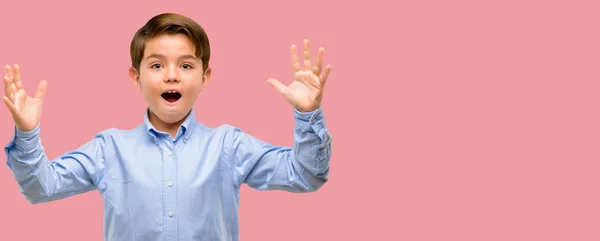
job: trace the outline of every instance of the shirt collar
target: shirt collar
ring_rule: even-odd
[[[181,136],[175,138],[183,138],[183,140],[186,144],[194,129],[196,120],[195,113],[194,109],[192,108],[181,125],[178,131],[178,136],[181,131]],[[144,114],[144,121],[145,129],[155,144],[158,145],[157,134],[159,132],[152,124],[149,120],[149,110],[147,107]]]

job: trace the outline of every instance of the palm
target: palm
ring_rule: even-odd
[[[278,81],[277,79],[273,78],[268,79],[269,84],[273,85],[284,98],[295,108],[300,111],[309,112],[319,107],[321,103],[323,92],[323,88],[327,80],[328,75],[331,69],[331,65],[329,65],[322,71],[322,60],[324,52],[324,48],[320,48],[317,56],[316,63],[313,65],[310,58],[310,44],[308,40],[304,40],[304,70],[299,63],[295,45],[291,45],[291,53],[292,65],[294,72],[294,80],[287,86]]]
[[[321,90],[316,88],[312,86],[308,86],[298,81],[293,81],[288,85],[283,93],[282,93],[287,100],[299,110],[313,110],[317,108],[320,101],[321,94]]]
[[[43,102],[43,97],[45,93],[47,85],[45,81],[41,81],[38,86],[38,88],[34,97],[28,96],[20,80],[20,70],[17,64],[14,70],[8,66],[5,67],[6,73],[4,80],[5,84],[5,95],[3,99],[6,105],[9,109],[12,115],[17,128],[23,131],[31,131],[37,126],[41,117]]]
[[[17,93],[17,96],[14,101],[21,102],[20,107],[21,108],[17,108],[17,118],[21,124],[24,129],[32,129],[36,126],[38,121],[40,120],[42,108],[42,103],[39,99],[32,98],[26,95],[25,91],[20,92],[22,93]]]

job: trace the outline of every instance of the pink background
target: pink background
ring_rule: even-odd
[[[45,78],[49,84],[42,121],[42,139],[48,155],[53,158],[90,140],[95,133],[110,127],[133,128],[143,120],[144,100],[127,78],[129,63],[129,44],[134,32],[151,17],[161,12],[175,12],[190,16],[206,28],[212,45],[213,80],[196,104],[198,119],[212,127],[226,122],[273,143],[291,145],[293,121],[290,106],[265,81],[269,76],[290,80],[289,45],[310,38],[314,52],[320,45],[326,48],[325,62],[333,65],[323,103],[327,122],[334,139],[330,181],[319,192],[301,195],[281,192],[259,192],[243,187],[240,214],[241,240],[600,240],[600,208],[600,114],[600,18],[597,1],[391,1],[348,2],[350,1],[301,1],[137,1],[99,2],[3,1],[0,7],[0,64],[20,63],[26,88],[32,93],[38,81]],[[2,240],[102,240],[102,202],[97,191],[50,203],[30,206],[21,195],[2,154],[0,170],[0,235]],[[0,113],[0,137],[5,146],[12,134],[12,120],[4,105]]]

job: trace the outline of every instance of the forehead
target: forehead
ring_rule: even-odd
[[[195,55],[196,48],[193,43],[186,35],[182,34],[163,34],[147,40],[145,43],[144,54],[144,58],[150,55],[155,54],[166,56],[177,57],[183,55]]]

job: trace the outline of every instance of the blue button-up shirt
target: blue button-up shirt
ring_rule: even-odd
[[[231,125],[222,125],[215,128],[210,128],[196,121],[194,111],[190,112],[181,126],[175,138],[154,128],[149,121],[147,110],[143,123],[133,130],[107,129],[95,135],[93,139],[76,149],[49,161],[41,144],[39,126],[29,132],[23,132],[16,129],[12,140],[6,146],[7,163],[18,183],[20,191],[31,204],[47,202],[98,189],[104,201],[104,239],[112,241],[139,240],[149,241],[222,240],[238,240],[238,211],[240,186],[244,183],[257,190],[282,190],[292,192],[310,192],[319,189],[328,179],[331,150],[331,137],[325,125],[322,109],[318,108],[314,112],[302,113],[294,110],[295,123],[293,147],[276,146],[256,138]]]

